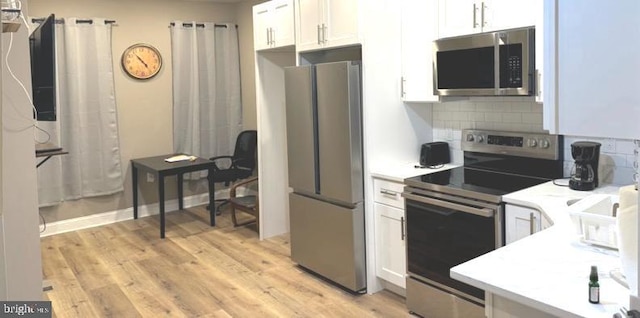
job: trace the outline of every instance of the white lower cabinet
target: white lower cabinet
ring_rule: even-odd
[[[550,226],[550,224],[540,211],[532,208],[524,207],[511,204],[506,204],[505,209],[505,244],[509,244],[525,237],[529,236]]]
[[[376,275],[380,278],[401,288],[405,289],[406,263],[405,225],[404,223],[404,200],[401,196],[403,184],[395,182],[379,179],[374,179],[374,185],[375,193],[374,197],[375,231],[376,263]]]

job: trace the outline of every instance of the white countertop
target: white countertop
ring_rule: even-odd
[[[398,182],[403,182],[405,178],[407,178],[436,172],[450,169],[461,165],[455,164],[446,164],[438,168],[415,168],[420,164],[417,162],[392,162],[394,163],[379,164],[371,169],[371,176],[377,178]]]
[[[580,242],[567,211],[567,199],[582,198],[595,193],[618,195],[618,186],[604,186],[592,191],[576,191],[549,182],[510,194],[503,197],[505,202],[533,208],[541,210],[553,224],[550,228],[537,233],[457,266],[451,269],[451,277],[494,294],[560,317],[611,317],[622,306],[629,307],[629,291],[609,277],[610,271],[621,267],[618,252],[613,250],[595,247]],[[600,304],[592,304],[588,302],[588,287],[590,268],[593,264],[598,266],[600,289]]]

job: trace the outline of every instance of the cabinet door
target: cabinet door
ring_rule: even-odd
[[[610,1],[603,5],[602,1],[588,0],[575,1],[567,0],[558,0],[557,24],[558,40],[557,64],[558,72],[557,85],[558,89],[559,133],[567,135],[635,139],[640,135],[640,126],[638,122],[640,115],[640,94],[638,94],[638,72],[640,66],[640,29],[637,22],[640,9],[640,1],[629,0],[621,1]]]
[[[341,46],[359,43],[358,34],[359,15],[358,0],[324,0],[324,17],[323,21],[324,25],[323,39],[326,46]]]
[[[321,0],[297,0],[295,26],[296,24],[296,45],[298,50],[302,50],[318,48],[321,46],[321,34],[320,29],[321,25],[320,18],[322,15],[322,11]]]
[[[536,7],[542,6],[542,2],[538,0],[492,0],[488,1],[483,1],[479,4],[484,6],[484,12],[480,12],[482,23],[482,32],[532,26],[536,25]]]
[[[260,50],[265,49],[270,47],[270,28],[270,17],[271,17],[269,9],[270,3],[266,3],[258,4],[253,7],[253,13],[254,47],[255,50]]]
[[[273,21],[272,26],[273,30],[272,39],[274,47],[279,47],[293,45],[295,44],[294,29],[294,19],[293,0],[274,0],[272,8]]]
[[[506,244],[509,244],[541,230],[541,215],[538,210],[507,204],[505,209],[506,229]]]
[[[405,233],[404,226],[404,210],[378,203],[374,203],[374,207],[376,218],[375,226],[376,240],[376,272],[377,276],[400,287],[405,288],[406,265],[406,249],[404,237]]]
[[[402,2],[401,30],[402,34],[401,52],[402,56],[402,66],[401,91],[402,99],[407,102],[430,102],[439,101],[438,96],[433,94],[433,67],[432,63],[433,49],[433,42],[437,37],[437,18],[438,14],[436,2],[432,1],[416,0],[406,0]]]
[[[481,31],[481,9],[482,3],[477,3],[473,0],[440,0],[438,3],[438,26],[438,38],[455,36],[474,33]]]

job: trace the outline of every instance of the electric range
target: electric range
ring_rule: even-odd
[[[464,130],[461,145],[464,152],[464,166],[405,179],[405,188],[402,194],[405,200],[407,259],[407,306],[414,314],[427,315],[436,312],[446,316],[462,310],[480,318],[484,315],[484,291],[450,278],[449,273],[450,268],[500,247],[504,245],[504,210],[503,195],[552,180],[563,176],[562,136],[545,134],[478,130]]]

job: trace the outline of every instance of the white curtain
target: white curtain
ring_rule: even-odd
[[[111,36],[111,24],[105,23],[105,19],[93,18],[92,23],[80,22],[75,18],[65,18],[63,24],[56,25],[57,101],[58,120],[54,122],[39,122],[39,126],[51,135],[51,142],[64,148],[70,154],[54,157],[38,168],[39,197],[41,206],[52,205],[65,200],[110,194],[123,191],[123,176],[121,164],[115,96]],[[37,140],[41,141],[47,138],[44,133],[38,132]]]
[[[242,118],[239,59],[237,30],[234,24],[221,24],[174,21],[171,28],[173,80],[173,114],[174,148],[176,152],[195,155],[206,158],[218,155],[229,155],[233,153],[236,138],[242,128]]]

